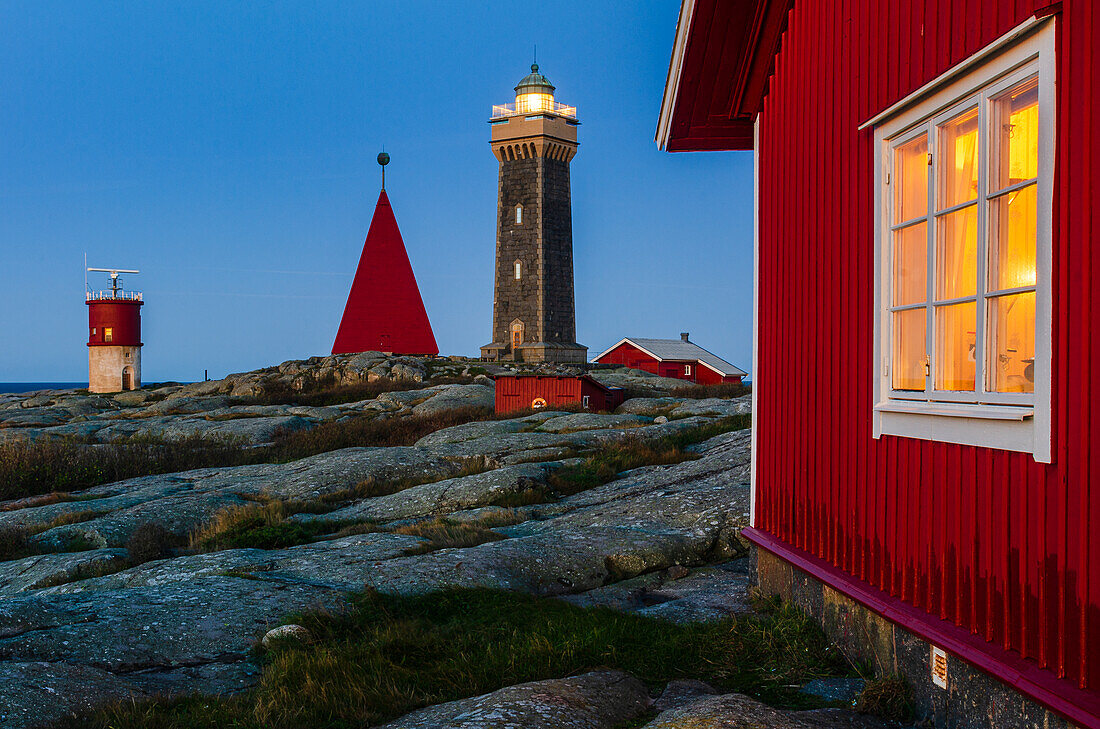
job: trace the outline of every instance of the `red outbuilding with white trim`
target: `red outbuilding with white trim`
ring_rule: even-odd
[[[641,338],[625,338],[596,357],[594,361],[605,364],[616,364],[648,372],[664,377],[682,379],[689,382],[706,385],[726,383],[739,383],[747,373],[714,354],[689,341],[689,334],[683,333],[680,340]]]
[[[953,727],[1100,725],[1100,535],[1100,421],[1100,385],[1094,376],[1100,341],[1091,331],[1100,314],[1100,255],[1094,255],[1100,202],[1100,7],[1092,0],[684,0],[656,138],[667,151],[754,150],[756,169],[753,525],[742,533],[755,544],[761,584],[801,601],[812,582],[818,599],[801,602],[841,639],[882,650],[911,680],[920,712]]]
[[[610,411],[623,402],[623,389],[604,385],[588,375],[550,375],[522,374],[502,375],[495,378],[495,411],[502,414],[526,410],[553,409],[563,407],[579,407],[584,410],[600,412]]]

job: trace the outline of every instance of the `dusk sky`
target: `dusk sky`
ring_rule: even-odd
[[[578,108],[580,151],[572,163],[577,336],[593,356],[625,336],[677,338],[679,332],[748,371],[751,364],[752,247],[752,153],[668,154],[652,142],[680,5],[674,0],[623,3],[553,2],[17,2],[0,1],[0,332],[0,381],[87,381],[83,264],[141,269],[124,283],[143,292],[143,381],[213,378],[330,351],[379,190],[378,150],[388,151],[387,188],[442,354],[475,355],[490,339],[498,166],[487,144],[491,104],[513,102],[515,83],[528,72],[535,44],[541,70],[557,88],[557,100]],[[102,273],[92,287],[106,288]]]

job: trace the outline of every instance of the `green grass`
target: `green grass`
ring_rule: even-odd
[[[198,729],[207,727],[348,729],[386,721],[419,707],[480,694],[518,683],[601,669],[624,669],[656,688],[671,679],[688,677],[705,680],[726,691],[743,692],[774,705],[802,708],[821,705],[791,689],[811,679],[848,674],[847,664],[814,623],[793,608],[769,601],[760,604],[760,615],[705,624],[680,625],[604,609],[581,609],[563,602],[497,591],[463,589],[414,598],[362,594],[344,615],[313,613],[291,619],[306,626],[317,640],[312,646],[283,645],[264,656],[262,680],[254,691],[230,698],[193,697],[119,704],[67,725],[117,729]]]
[[[429,415],[416,415],[379,419],[372,414],[323,423],[314,429],[278,433],[271,445],[248,449],[238,440],[221,437],[197,436],[179,440],[167,440],[151,437],[109,444],[93,445],[73,439],[60,439],[33,442],[15,441],[0,443],[0,500],[19,499],[57,493],[53,500],[72,500],[68,492],[135,477],[203,468],[286,462],[342,448],[361,446],[378,447],[411,445],[424,436],[439,429],[493,417],[491,409],[470,407]]]
[[[595,451],[586,456],[583,463],[564,467],[552,473],[548,478],[548,486],[559,495],[569,495],[600,486],[613,480],[622,472],[648,465],[669,465],[696,459],[700,456],[685,450],[690,446],[724,433],[751,427],[751,415],[739,415],[722,419],[656,440],[629,438],[599,446]],[[517,506],[522,504],[514,503],[506,505]]]
[[[856,701],[856,707],[859,712],[873,714],[892,721],[905,722],[912,720],[916,711],[912,687],[901,675],[890,675],[868,680]]]

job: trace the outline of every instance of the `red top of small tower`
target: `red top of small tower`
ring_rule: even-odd
[[[88,271],[110,272],[112,289],[103,291],[87,291],[86,295],[89,317],[89,335],[88,346],[142,346],[141,335],[140,308],[143,304],[143,295],[139,292],[123,290],[119,273],[139,273],[134,271],[89,268]]]
[[[398,226],[384,188],[379,196],[338,332],[332,350],[333,354],[379,351],[413,355],[438,355],[438,349]]]

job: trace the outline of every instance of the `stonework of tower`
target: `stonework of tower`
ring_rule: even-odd
[[[484,359],[536,362],[586,362],[587,348],[576,342],[570,179],[570,162],[578,149],[576,109],[554,102],[553,87],[533,64],[531,73],[516,86],[516,104],[494,106],[491,122],[491,146],[499,164],[493,341],[480,349]]]

